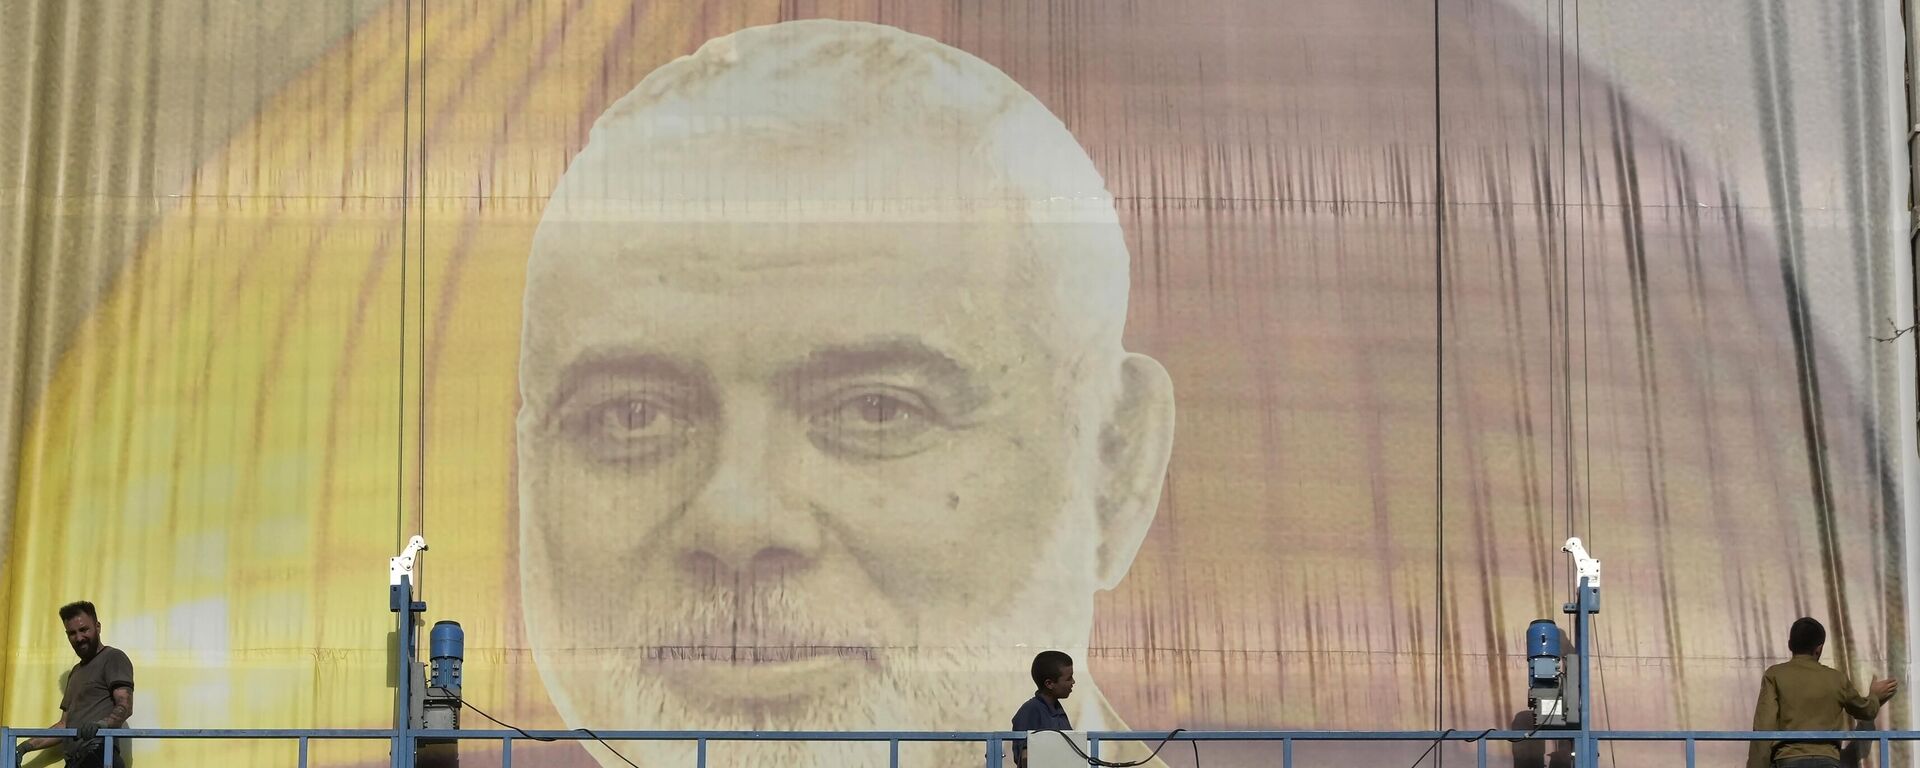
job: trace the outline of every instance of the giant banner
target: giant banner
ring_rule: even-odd
[[[1908,673],[1913,373],[1905,228],[1898,6],[1891,2],[1721,3],[1661,11],[1550,0],[832,1],[397,0],[270,12],[192,2],[109,7],[34,1],[9,14],[4,208],[11,394],[0,719],[13,727],[51,724],[73,659],[55,610],[73,599],[97,603],[102,637],[135,663],[137,727],[387,727],[394,715],[387,561],[416,533],[430,543],[417,572],[428,617],[464,627],[466,727],[692,730],[1002,730],[1034,688],[1027,664],[1043,648],[1075,657],[1071,720],[1083,730],[1528,728],[1523,630],[1569,600],[1573,572],[1560,543],[1578,535],[1606,566],[1591,718],[1604,729],[1746,728],[1762,669],[1786,656],[1786,626],[1805,614],[1828,624],[1827,662],[1860,679]],[[885,744],[712,743],[709,765],[885,766]],[[692,766],[695,745],[618,742],[516,746],[515,764]],[[133,764],[291,765],[291,742],[134,743]],[[1467,762],[1474,746],[1299,744],[1296,765]],[[1279,744],[1171,745],[1156,765],[1278,765]],[[905,744],[902,765],[981,765],[982,745]],[[380,765],[386,743],[315,741],[315,765]],[[1609,746],[1615,761],[1680,763],[1679,746]],[[1499,745],[1498,761],[1543,766],[1548,748]],[[465,765],[499,764],[494,741],[461,747]],[[1744,746],[1701,746],[1715,761],[1743,760]],[[1900,698],[1880,724],[1912,726]]]

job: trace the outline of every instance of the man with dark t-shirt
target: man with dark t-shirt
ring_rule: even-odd
[[[124,727],[133,713],[133,666],[124,652],[101,644],[100,628],[94,604],[81,600],[64,606],[59,611],[69,642],[79,659],[69,674],[60,706],[63,715],[51,728],[75,728],[78,732],[76,738],[44,737],[25,740],[18,746],[17,755],[64,744],[66,764],[73,767],[97,768],[104,765],[104,744],[97,734],[98,730]],[[123,744],[117,744],[112,767],[124,768]]]

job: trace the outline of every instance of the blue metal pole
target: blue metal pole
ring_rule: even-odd
[[[410,577],[403,577],[394,607],[397,616],[396,683],[395,728],[391,760],[391,768],[412,768],[410,729],[411,677],[414,652],[413,624],[415,610],[420,607],[414,600],[413,586]]]
[[[1576,617],[1577,651],[1580,667],[1579,695],[1580,735],[1576,753],[1576,768],[1592,768],[1596,767],[1595,743],[1592,736],[1591,687],[1591,646],[1592,642],[1589,613],[1593,606],[1593,589],[1583,577],[1579,582],[1576,597]]]
[[[1004,760],[1002,739],[997,735],[989,738],[987,744],[987,768],[1003,768]]]
[[[308,768],[309,754],[309,737],[301,736],[298,740],[298,768]]]

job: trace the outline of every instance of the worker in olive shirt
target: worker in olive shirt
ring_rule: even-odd
[[[66,765],[75,768],[104,768],[104,742],[96,734],[101,728],[123,728],[133,712],[133,666],[124,652],[102,644],[96,610],[92,602],[80,601],[63,606],[59,612],[69,642],[79,659],[69,674],[61,704],[62,716],[51,728],[76,728],[77,738],[43,737],[21,741],[16,754],[49,748],[64,743]],[[112,768],[125,768],[121,743],[117,743]]]
[[[1898,685],[1891,678],[1873,681],[1866,697],[1860,695],[1845,674],[1819,663],[1827,633],[1817,619],[1800,618],[1792,625],[1788,643],[1794,658],[1766,669],[1754,718],[1754,731],[1848,731],[1851,717],[1870,721],[1876,717],[1882,704],[1893,697]],[[1836,740],[1753,742],[1747,768],[1841,768],[1840,747]]]
[[[1073,660],[1068,654],[1055,650],[1047,650],[1036,655],[1031,664],[1030,674],[1036,686],[1035,696],[1024,703],[1012,717],[1012,730],[1021,732],[1052,730],[1067,731],[1072,729],[1071,721],[1060,702],[1070,696],[1074,687]],[[1014,759],[1018,768],[1027,768],[1025,741],[1015,741],[1014,746]]]

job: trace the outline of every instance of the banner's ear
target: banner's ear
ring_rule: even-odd
[[[1098,513],[1102,534],[1098,554],[1098,576],[1103,589],[1113,589],[1128,572],[1157,511],[1172,448],[1175,406],[1172,380],[1162,365],[1152,358],[1138,353],[1126,355],[1116,373],[1120,378],[1117,398],[1100,434],[1099,458],[1104,477],[1099,490]]]

